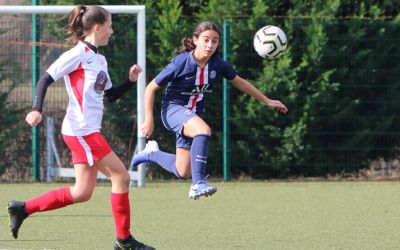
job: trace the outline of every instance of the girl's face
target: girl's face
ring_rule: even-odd
[[[200,33],[198,38],[194,36],[193,39],[194,44],[196,45],[196,49],[195,49],[198,54],[206,58],[210,58],[215,52],[219,44],[219,33],[213,30],[206,30]]]
[[[97,31],[96,34],[97,39],[96,39],[98,42],[98,46],[104,46],[108,44],[109,39],[113,33],[111,16],[109,16],[109,17],[105,23],[97,25],[96,30]]]

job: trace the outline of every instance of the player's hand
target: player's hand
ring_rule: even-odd
[[[25,119],[25,120],[29,125],[33,127],[39,124],[42,120],[42,114],[38,111],[32,111],[28,113]]]
[[[137,81],[138,77],[138,75],[142,72],[142,68],[139,65],[135,64],[131,66],[129,70],[129,79],[132,83],[133,82]]]
[[[146,119],[142,126],[141,130],[144,135],[145,135],[146,139],[149,139],[153,133],[154,131],[154,122],[150,121],[146,121]]]
[[[277,100],[269,100],[268,104],[267,105],[271,107],[276,109],[277,110],[282,113],[287,113],[288,111],[288,109],[281,101]]]

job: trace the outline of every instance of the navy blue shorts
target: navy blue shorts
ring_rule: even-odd
[[[168,103],[163,103],[161,110],[161,116],[164,127],[171,132],[176,133],[176,148],[183,148],[190,149],[193,139],[183,135],[183,128],[185,123],[189,120],[198,115],[194,111],[183,106],[178,104]]]

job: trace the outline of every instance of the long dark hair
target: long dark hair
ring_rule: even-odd
[[[183,38],[181,42],[181,46],[176,50],[176,54],[179,54],[187,51],[191,51],[195,49],[197,47],[196,46],[193,41],[193,36],[197,38],[199,37],[201,33],[208,30],[212,30],[218,33],[218,34],[221,38],[221,33],[217,25],[211,22],[207,21],[198,24],[194,30],[191,36]],[[214,54],[218,54],[218,46],[217,48]]]
[[[104,24],[108,19],[110,15],[108,11],[101,7],[96,5],[87,6],[83,5],[77,5],[69,14],[69,22],[67,28],[67,40],[74,42],[74,43],[78,41],[83,41],[84,39],[95,24]]]

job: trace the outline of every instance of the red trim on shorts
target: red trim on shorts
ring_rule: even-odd
[[[99,161],[111,152],[112,150],[108,143],[104,138],[99,132],[96,132],[91,134],[83,136],[71,136],[63,135],[63,139],[71,151],[72,153],[72,160],[73,164],[82,163],[88,163],[89,165],[93,165],[95,161]]]

